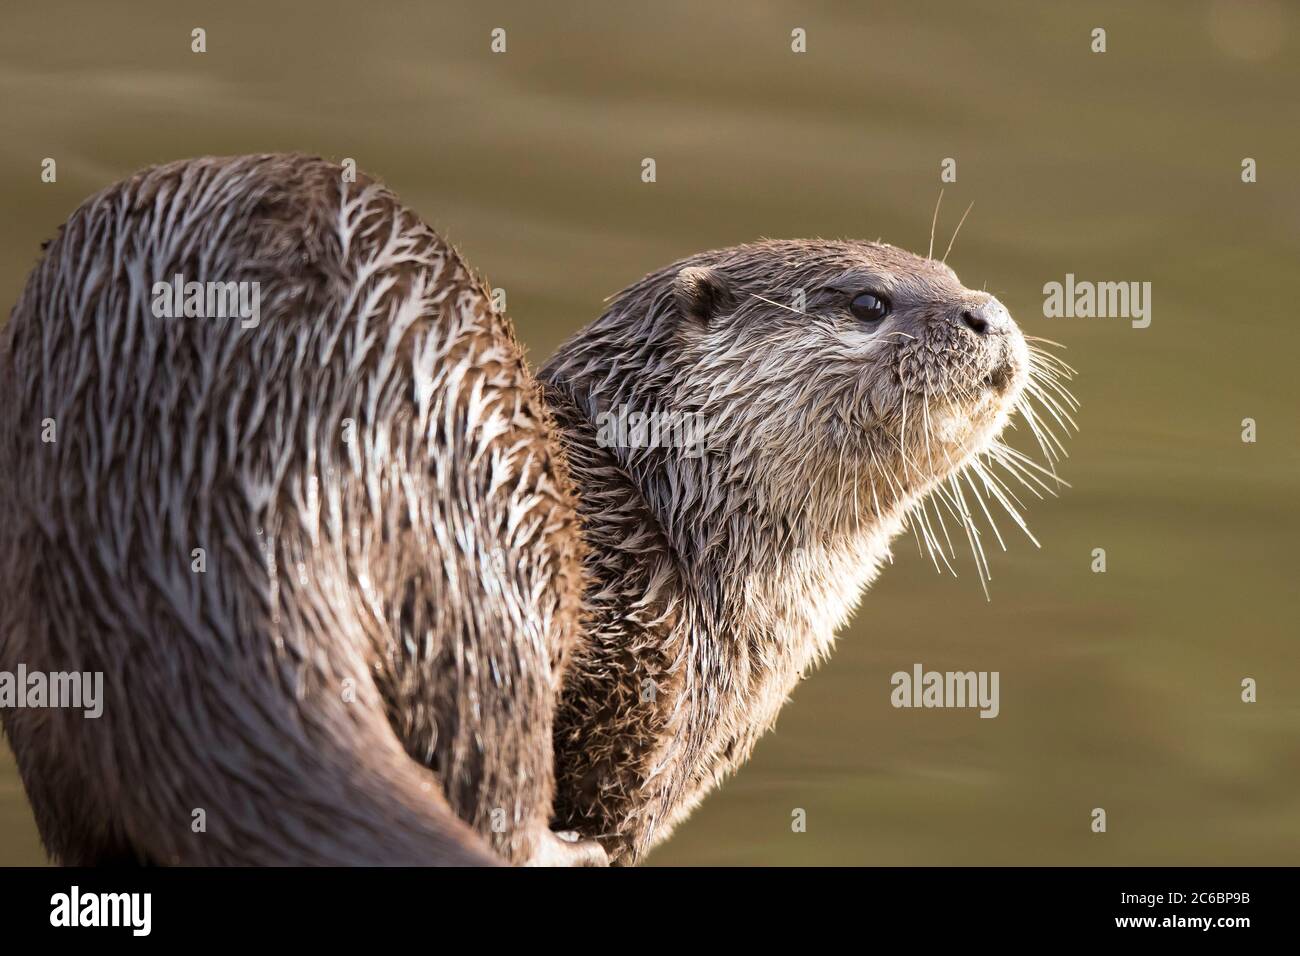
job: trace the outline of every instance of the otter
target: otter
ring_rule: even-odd
[[[106,699],[100,720],[63,710],[5,709],[3,720],[46,847],[62,863],[636,863],[745,759],[800,677],[822,657],[909,522],[935,553],[943,508],[960,522],[985,574],[975,514],[995,502],[1023,526],[1007,476],[1034,490],[1050,489],[1060,442],[1043,416],[1069,424],[1068,367],[1023,336],[996,297],[964,287],[946,264],[875,241],[765,241],[688,257],[633,284],[533,376],[507,320],[459,254],[376,181],[315,157],[268,155],[183,161],[142,171],[85,202],[45,250],[0,339],[0,670],[103,671]],[[258,283],[260,321],[150,314],[149,289],[177,276],[200,283]],[[699,449],[661,441],[609,441],[597,423],[615,409],[694,416],[705,428]],[[1048,460],[1043,465],[997,440],[1014,413],[1028,422]]]

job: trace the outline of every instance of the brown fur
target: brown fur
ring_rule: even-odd
[[[106,706],[98,721],[71,710],[6,709],[3,719],[46,844],[54,858],[76,865],[123,859],[160,863],[463,863],[529,859],[546,833],[552,793],[551,714],[579,602],[578,536],[561,463],[552,453],[547,416],[509,325],[459,256],[388,192],[366,179],[345,184],[339,166],[307,157],[261,156],[187,161],[143,171],[85,202],[49,246],[9,320],[0,415],[0,669],[104,671]],[[158,318],[150,313],[150,286],[179,272],[192,281],[260,280],[262,318],[256,329],[213,318]],[[192,548],[207,549],[207,572],[192,571]],[[192,810],[206,810],[207,832],[192,833]],[[39,440],[45,418],[57,422],[57,442]]]
[[[797,681],[830,645],[909,518],[932,540],[926,503],[946,495],[979,550],[959,479],[1011,509],[985,469],[997,463],[1022,482],[1029,467],[995,442],[1013,408],[1046,440],[1024,395],[1061,409],[1030,373],[1055,377],[991,296],[964,288],[947,266],[875,242],[773,241],[693,256],[635,283],[546,366],[540,391],[504,318],[492,313],[487,290],[453,250],[383,188],[315,158],[262,156],[188,161],[144,171],[92,198],[74,214],[33,273],[0,342],[0,633],[0,669],[104,671],[107,701],[98,721],[67,710],[6,710],[3,720],[47,846],[63,862],[253,863],[488,862],[635,862],[749,754]],[[261,325],[149,315],[149,287],[180,272],[190,281],[259,280],[263,289]],[[601,436],[600,415],[624,405],[636,412],[698,412],[709,429],[701,458],[671,447],[620,447]],[[847,302],[864,288],[889,295],[895,311],[875,328],[852,315]],[[599,841],[603,849],[557,842],[547,823]],[[40,441],[43,420],[57,422],[58,442]],[[196,547],[207,550],[206,573],[190,568]],[[207,832],[190,830],[196,808],[207,811]]]

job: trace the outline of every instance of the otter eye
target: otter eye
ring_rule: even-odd
[[[869,292],[862,292],[855,296],[850,302],[850,310],[854,316],[863,321],[874,323],[881,322],[890,312],[890,303],[885,297]]]

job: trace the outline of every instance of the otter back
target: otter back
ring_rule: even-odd
[[[480,862],[528,857],[549,819],[552,792],[551,715],[581,592],[576,524],[564,471],[550,451],[549,423],[512,331],[459,255],[381,186],[317,158],[275,155],[186,161],[142,171],[85,202],[46,248],[0,340],[0,533],[0,670],[103,673],[103,714],[56,708],[6,708],[3,720],[47,848],[65,863],[379,863]]]

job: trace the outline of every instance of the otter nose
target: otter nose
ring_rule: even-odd
[[[969,305],[962,310],[961,317],[963,324],[979,336],[1003,333],[1007,331],[1012,323],[1008,310],[995,298],[991,297],[982,303]]]

